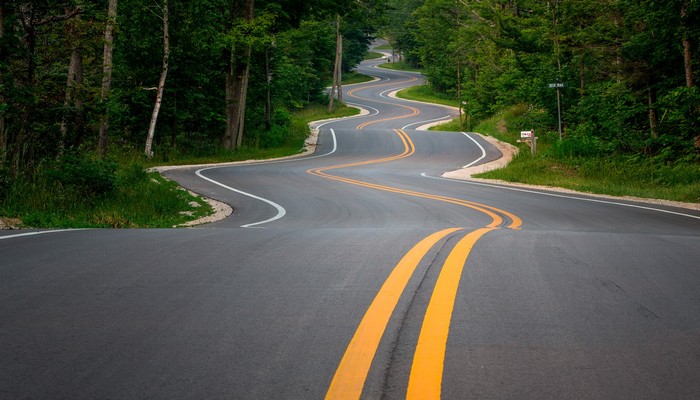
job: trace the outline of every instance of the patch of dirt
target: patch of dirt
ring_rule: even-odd
[[[20,219],[16,218],[12,218],[0,217],[0,229],[4,230],[19,229],[20,229],[22,225],[22,221]]]
[[[507,129],[506,122],[504,119],[500,119],[497,123],[496,127],[498,132],[503,134],[507,133]]]

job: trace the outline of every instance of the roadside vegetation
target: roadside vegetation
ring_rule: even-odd
[[[402,71],[417,72],[421,72],[421,69],[414,66],[404,61],[397,61],[395,62],[389,62],[379,65],[379,67],[387,69]]]
[[[0,216],[14,221],[12,225],[39,228],[166,228],[180,225],[211,214],[211,206],[200,197],[191,194],[154,172],[146,172],[149,167],[164,165],[188,165],[274,158],[299,154],[309,133],[308,123],[317,120],[355,115],[359,110],[340,104],[329,114],[326,105],[309,106],[290,115],[289,129],[281,140],[273,146],[247,145],[233,151],[214,146],[196,151],[178,152],[175,148],[169,152],[159,152],[157,156],[150,159],[135,151],[121,151],[118,158],[112,157],[106,160],[70,152],[56,161],[48,161],[39,166],[31,178],[0,181]]]
[[[407,63],[422,70],[429,83],[429,87],[417,89],[415,98],[426,101],[434,91],[433,101],[443,103],[446,97],[463,103],[463,129],[491,135],[515,144],[521,130],[534,130],[539,138],[537,156],[531,156],[526,145],[520,143],[521,154],[506,168],[482,176],[513,181],[566,187],[589,192],[700,202],[700,92],[697,85],[697,67],[700,63],[700,5],[686,0],[668,2],[613,0],[543,2],[532,0],[505,3],[492,0],[477,2],[456,2],[448,0],[414,1],[391,0],[395,16],[388,23],[385,35]],[[558,132],[558,108],[562,115],[562,140]],[[438,129],[459,130],[459,121]]]
[[[341,70],[346,85],[372,79],[350,71],[364,58],[385,7],[384,0],[359,0],[289,2],[285,1],[215,0],[176,2],[169,0],[72,0],[61,2],[23,2],[10,0],[0,4],[0,137],[0,228],[10,219],[15,227],[171,227],[210,212],[209,206],[144,169],[156,165],[208,163],[277,157],[297,154],[302,148],[310,120],[349,115],[358,112],[337,102],[329,114],[326,87],[334,80],[334,71]]]
[[[366,60],[375,60],[384,57],[384,54],[370,51],[371,52],[367,52],[364,58]]]
[[[506,109],[489,118],[482,120],[470,130],[464,120],[462,130],[477,132],[514,145],[520,149],[519,154],[504,168],[476,175],[476,177],[545,186],[560,187],[584,192],[617,196],[629,196],[696,203],[700,203],[700,164],[684,161],[668,162],[663,156],[651,157],[643,155],[606,153],[599,148],[597,144],[589,141],[559,140],[557,132],[538,133],[537,154],[533,156],[527,143],[518,143],[521,130],[529,130],[533,123],[531,114],[526,107],[521,105]],[[460,131],[460,121],[456,119],[430,129],[438,131]]]
[[[538,137],[537,154],[533,156],[528,146],[517,142],[520,137],[520,132],[532,125],[531,114],[525,106],[518,106],[506,110],[478,124],[474,131],[493,136],[500,140],[514,144],[520,148],[520,152],[506,168],[477,175],[478,177],[530,184],[561,187],[579,191],[617,196],[630,196],[696,203],[700,203],[700,164],[687,160],[669,161],[664,154],[654,156],[608,152],[600,148],[600,144],[593,141],[571,139],[559,140],[557,132],[536,133]]]
[[[397,92],[397,97],[410,100],[420,101],[457,107],[459,102],[452,96],[443,93],[435,92],[430,85],[420,85],[418,86],[414,86]]]

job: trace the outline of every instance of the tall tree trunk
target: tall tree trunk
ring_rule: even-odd
[[[24,85],[27,90],[34,96],[36,91],[35,86],[36,58],[35,60],[36,38],[36,18],[35,11],[32,4],[22,4],[19,6],[20,18],[25,34],[23,41],[26,50],[27,66]],[[14,145],[12,165],[12,171],[14,176],[18,175],[21,168],[26,163],[27,153],[31,153],[30,149],[32,145],[33,127],[30,121],[30,115],[34,115],[34,99],[29,99],[20,107],[20,123],[19,130]]]
[[[108,17],[105,29],[103,59],[103,75],[101,91],[101,96],[102,114],[99,132],[98,153],[102,159],[106,158],[108,149],[109,110],[108,105],[112,76],[113,67],[112,63],[113,51],[114,33],[117,15],[117,0],[109,0],[108,5]]]
[[[8,145],[8,137],[5,125],[5,114],[4,111],[0,113],[0,166],[4,165],[7,159]],[[0,59],[0,104],[4,105],[6,100],[5,97],[4,85],[5,81],[4,78],[5,62],[6,64],[5,53],[3,50],[2,55],[3,59]],[[5,0],[0,0],[0,44],[4,40],[5,24],[4,16],[5,14]]]
[[[243,138],[247,91],[250,70],[249,66],[252,52],[251,46],[247,45],[244,47],[235,44],[230,52],[229,65],[226,75],[226,109],[227,121],[223,144],[227,149],[232,150],[240,146]],[[234,9],[233,18],[237,18],[241,13],[246,21],[251,22],[253,18],[254,10],[254,0],[245,0],[242,11],[239,7],[241,6],[240,2],[235,2]]]
[[[584,56],[582,55],[580,62],[579,70],[580,76],[580,95],[581,99],[584,96],[585,92],[585,67]]]
[[[71,58],[69,63],[64,103],[64,110],[60,127],[61,136],[59,140],[57,155],[58,157],[62,156],[68,139],[69,121],[71,115],[75,115],[75,120],[74,127],[76,135],[75,143],[78,144],[82,141],[82,134],[84,123],[84,105],[81,93],[75,94],[76,88],[81,88],[84,82],[83,73],[83,60],[78,37],[76,30],[76,24],[70,23],[66,25],[67,35],[71,44]],[[71,11],[66,6],[66,15]],[[74,111],[71,111],[71,107],[74,107]]]
[[[237,108],[235,102],[235,92],[236,92],[234,75],[235,64],[233,51],[230,51],[228,59],[229,59],[229,64],[226,71],[225,82],[226,117],[226,124],[223,141],[223,146],[227,149],[231,150],[234,148],[235,138],[234,134],[237,130],[234,117]]]
[[[682,39],[686,85],[687,87],[691,87],[695,86],[693,77],[692,58],[692,44],[688,36],[688,32],[689,28],[688,23],[688,9],[690,0],[684,0],[681,9],[681,19]],[[700,132],[694,136],[694,146],[697,153],[700,153]],[[700,107],[695,111],[700,114]]]
[[[681,18],[682,40],[686,83],[687,87],[692,87],[694,84],[692,62],[692,45],[688,35],[687,13],[690,0],[684,0],[682,4],[681,13]]]
[[[659,138],[658,127],[658,117],[655,102],[656,104],[656,90],[649,83],[649,87],[647,88],[648,98],[648,108],[650,127],[651,134],[652,138]]]
[[[340,84],[340,79],[342,79],[340,76],[339,71],[341,67],[342,60],[341,56],[342,52],[342,38],[340,32],[340,16],[341,15],[337,14],[336,33],[336,52],[333,75],[333,81],[330,92],[329,101],[329,106],[328,110],[330,113],[333,109],[335,95],[337,90],[340,99],[341,95],[340,93],[341,89]]]
[[[272,77],[270,69],[269,49],[265,49],[265,65],[266,87],[265,112],[265,126],[268,131],[271,129],[271,115],[272,111],[271,102],[271,85]]]
[[[168,65],[170,52],[169,27],[169,21],[168,0],[163,0],[163,51],[162,69],[157,90],[156,99],[147,136],[145,148],[145,153],[146,157],[150,158],[153,156],[152,145],[154,135],[159,112],[161,106],[168,69]]]
[[[337,39],[338,56],[337,71],[337,92],[338,100],[343,101],[342,76],[342,67],[343,57],[342,59],[343,51],[343,36],[339,32]]]
[[[250,70],[250,64],[252,53],[252,47],[248,46],[246,50],[245,63],[240,81],[241,79],[237,96],[238,110],[237,116],[238,122],[238,129],[236,135],[236,148],[241,148],[244,132],[245,119],[247,96],[247,91],[249,82]]]

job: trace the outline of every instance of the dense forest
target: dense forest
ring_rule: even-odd
[[[599,170],[608,158],[623,161],[604,166],[609,171],[630,177],[638,187],[650,183],[668,187],[680,181],[689,189],[679,198],[699,201],[697,186],[700,173],[700,93],[696,84],[700,58],[700,0],[313,0],[201,0],[0,0],[0,216],[18,216],[33,226],[81,226],[75,206],[96,226],[151,226],[123,213],[144,207],[132,206],[148,190],[155,190],[159,202],[145,199],[154,216],[175,212],[182,206],[169,203],[171,195],[154,187],[144,171],[145,163],[195,161],[204,156],[214,160],[261,156],[261,149],[296,151],[307,132],[305,123],[299,124],[296,115],[310,106],[330,103],[326,87],[361,62],[372,39],[385,36],[404,61],[423,70],[433,90],[462,104],[468,129],[511,107],[523,111],[518,124],[550,142],[556,157],[594,157],[587,170]],[[574,159],[567,168],[576,173],[582,163]],[[107,217],[94,219],[96,215],[109,208]],[[72,220],[57,222],[58,215]]]
[[[91,153],[103,159],[115,152],[142,152],[147,156],[174,149],[183,153],[207,153],[221,147],[233,150],[241,146],[275,146],[289,128],[289,113],[313,102],[324,101],[324,88],[333,80],[337,32],[342,36],[343,47],[342,67],[347,72],[361,60],[385,9],[381,0],[306,1],[284,0],[220,0],[192,1],[162,0],[43,0],[23,1],[1,0],[0,5],[0,154],[3,174],[15,176],[33,173],[40,164],[72,154]]]
[[[520,104],[527,108],[527,127],[540,129],[542,134],[558,132],[558,99],[561,103],[565,149],[582,153],[607,154],[636,154],[667,162],[697,162],[700,148],[700,94],[696,83],[700,57],[700,2],[693,0],[480,0],[397,0],[392,3],[386,36],[410,63],[421,67],[435,90],[460,98],[466,115],[471,120],[482,119],[505,107]],[[564,87],[558,92],[549,85],[557,83]]]

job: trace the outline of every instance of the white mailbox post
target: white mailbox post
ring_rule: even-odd
[[[523,142],[528,143],[529,147],[530,145],[532,155],[536,155],[537,142],[537,138],[535,135],[534,130],[528,130],[526,131],[521,131],[521,139],[517,141],[519,142]]]

